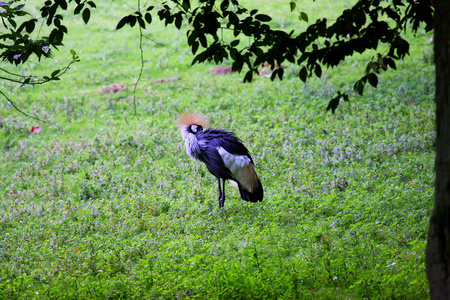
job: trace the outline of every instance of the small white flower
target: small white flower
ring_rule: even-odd
[[[395,263],[397,262],[393,262],[393,263],[387,265],[387,267],[391,267],[397,264]]]

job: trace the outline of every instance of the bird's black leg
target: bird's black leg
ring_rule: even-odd
[[[219,202],[219,207],[222,208],[224,207],[225,197],[225,179],[222,179],[222,185],[221,200]]]
[[[218,180],[219,198],[218,196],[219,204],[219,208],[223,207],[221,205],[222,195],[222,191],[220,178],[217,178]]]

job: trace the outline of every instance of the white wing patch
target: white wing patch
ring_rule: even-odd
[[[225,150],[223,147],[218,147],[216,148],[224,163],[224,164],[230,171],[238,182],[245,188],[252,193],[257,187],[258,178],[257,176],[250,158],[245,155],[234,155]]]

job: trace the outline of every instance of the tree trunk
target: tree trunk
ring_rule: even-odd
[[[437,127],[435,172],[436,170],[435,193],[435,203],[430,222],[426,254],[427,275],[429,282],[431,299],[450,299],[450,1],[435,1],[434,45],[436,70],[436,121]]]

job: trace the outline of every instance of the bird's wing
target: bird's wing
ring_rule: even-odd
[[[229,152],[222,146],[219,146],[216,148],[226,168],[228,168],[230,172],[237,181],[249,191],[252,192],[257,189],[258,183],[258,178],[254,168],[253,162],[249,156],[245,154],[241,155],[233,154]]]
[[[219,146],[223,148],[228,152],[234,155],[244,155],[248,157],[253,164],[253,161],[247,148],[243,144],[241,140],[231,131],[226,130],[222,129],[215,129],[210,131],[217,137],[214,139],[216,146]]]
[[[233,132],[222,129],[212,128],[214,129],[208,129],[198,134],[199,144],[205,153],[204,154],[201,159],[205,162],[211,173],[222,178],[232,179],[229,176],[238,182],[246,189],[251,192],[255,191],[258,186],[258,178],[254,168],[254,164],[248,150],[236,136]],[[222,162],[226,169],[218,167]],[[216,159],[221,160],[221,162],[215,161]]]

